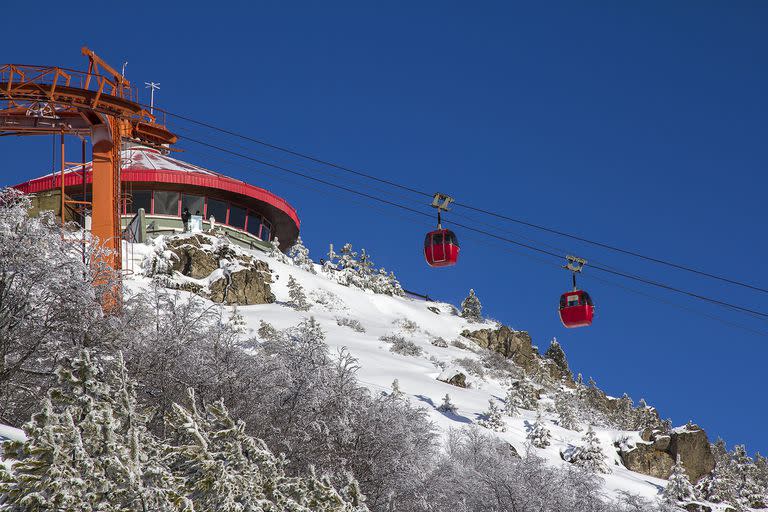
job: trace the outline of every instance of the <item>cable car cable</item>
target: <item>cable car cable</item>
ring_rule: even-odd
[[[218,146],[188,137],[179,136],[183,139],[264,165],[358,195],[398,208],[431,218],[431,214],[357,190],[262,160]],[[753,315],[768,318],[768,313],[761,312],[685,290],[639,276],[597,265],[590,265],[590,267],[600,271],[612,274],[685,295],[694,298]],[[563,255],[525,243],[483,230],[465,225],[451,220],[450,224],[529,249],[536,252],[562,259]]]
[[[768,293],[768,289],[704,271],[696,269],[659,258],[644,255],[632,250],[625,249],[609,244],[589,239],[562,231],[470,205],[465,203],[455,202],[455,205],[473,211],[530,227],[599,247],[667,266],[756,291]],[[173,117],[270,148],[350,173],[423,196],[431,197],[432,194],[360,171],[325,160],[288,148],[271,143],[179,114],[156,107],[154,109]]]

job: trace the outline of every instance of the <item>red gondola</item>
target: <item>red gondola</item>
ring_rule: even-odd
[[[428,233],[425,238],[424,249],[425,258],[429,266],[434,267],[441,267],[452,266],[457,263],[460,248],[456,236],[451,230],[445,229],[438,229]]]
[[[437,209],[437,229],[428,233],[425,238],[424,247],[424,256],[429,266],[434,267],[443,267],[452,266],[457,263],[459,251],[460,247],[456,236],[451,230],[443,229],[441,225],[441,213],[443,210],[448,211],[448,207],[453,200],[453,198],[444,194],[436,193],[433,198],[431,206]]]
[[[594,315],[594,306],[588,293],[582,290],[574,290],[563,294],[560,296],[559,314],[561,321],[566,328],[573,328],[591,326]]]
[[[591,326],[594,315],[594,305],[590,296],[587,292],[577,288],[576,281],[576,274],[581,272],[587,260],[570,255],[566,257],[568,262],[564,267],[572,272],[573,280],[573,290],[562,294],[560,298],[559,308],[558,312],[562,323],[566,328],[573,328]]]

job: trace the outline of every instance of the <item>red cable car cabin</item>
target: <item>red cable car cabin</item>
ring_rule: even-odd
[[[425,238],[424,253],[426,261],[432,267],[443,267],[456,265],[460,248],[456,236],[451,230],[445,229],[438,229],[428,233]]]
[[[561,321],[566,328],[570,328],[583,327],[591,325],[594,317],[594,306],[591,298],[587,292],[582,290],[574,290],[563,294],[560,296],[559,314]]]

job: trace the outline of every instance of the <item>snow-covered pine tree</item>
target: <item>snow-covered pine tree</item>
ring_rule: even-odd
[[[571,460],[572,463],[589,471],[595,473],[610,473],[609,469],[605,461],[606,455],[603,453],[598,437],[590,424],[582,439],[582,444],[575,452]]]
[[[117,359],[117,371],[108,374],[88,350],[81,350],[78,356],[64,359],[57,371],[59,385],[49,391],[42,410],[25,425],[27,442],[9,442],[4,447],[3,458],[12,464],[12,472],[0,464],[0,494],[6,510],[30,512],[57,510],[95,510],[108,502],[112,510],[143,510],[176,511],[186,510],[189,503],[179,493],[178,481],[171,474],[159,453],[161,446],[145,428],[143,416],[137,411],[135,394],[120,353]]]
[[[744,445],[736,445],[731,453],[732,468],[736,485],[735,491],[737,503],[742,507],[749,508],[763,508],[766,499],[765,490],[761,488],[756,479],[756,469],[753,459],[748,455]]]
[[[234,332],[240,335],[246,334],[248,331],[247,323],[242,315],[239,311],[236,304],[232,310],[229,317],[229,322]]]
[[[298,311],[308,311],[310,308],[310,304],[308,303],[306,295],[303,288],[294,277],[290,274],[287,287],[288,286],[290,301],[289,303],[292,308]]]
[[[338,269],[338,264],[337,260],[339,255],[334,251],[333,244],[329,244],[329,250],[326,259],[323,263],[322,270],[329,275],[333,275]]]
[[[565,392],[560,392],[555,395],[555,409],[559,417],[559,425],[567,430],[580,431],[576,413],[573,394]]]
[[[511,417],[517,416],[519,413],[518,407],[520,403],[519,390],[513,386],[509,386],[506,393],[505,400],[505,414]]]
[[[695,491],[688,477],[681,459],[680,455],[678,454],[666,487],[663,492],[663,497],[666,502],[672,504],[676,504],[680,502],[695,500]]]
[[[399,384],[399,380],[398,379],[394,379],[391,385],[391,391],[390,396],[395,399],[402,399],[406,396],[405,395],[401,389]]]
[[[294,265],[316,275],[316,273],[313,262],[309,256],[309,250],[303,243],[301,236],[298,236],[295,243],[288,251],[287,255],[292,261]]]
[[[556,338],[553,338],[548,349],[547,350],[544,355],[546,359],[552,360],[559,368],[565,372],[570,373],[570,371],[565,353]]]
[[[443,413],[456,414],[457,408],[450,400],[449,394],[446,394],[443,398],[443,403],[436,409]]]
[[[478,322],[482,320],[482,306],[473,289],[470,289],[469,295],[461,302],[461,316],[470,321],[476,321]]]
[[[375,291],[376,284],[375,281],[375,265],[371,257],[364,248],[361,251],[357,271],[359,278],[359,287],[366,289]]]
[[[547,448],[550,444],[551,432],[547,429],[540,409],[539,409],[534,423],[528,433],[527,436],[528,441],[536,448]]]
[[[280,243],[279,239],[276,235],[272,241],[269,251],[267,253],[268,256],[273,258],[282,263],[287,264],[291,264],[292,262],[280,249]]]
[[[498,432],[503,432],[507,430],[500,410],[493,399],[489,399],[489,408],[483,415],[483,419],[479,420],[478,424],[490,430]]]
[[[308,478],[286,477],[284,469],[285,459],[272,454],[264,442],[247,435],[243,423],[232,419],[222,402],[218,402],[202,409],[197,406],[194,392],[189,389],[189,409],[176,404],[168,421],[173,433],[173,442],[168,445],[165,457],[173,471],[181,478],[184,493],[194,504],[194,510],[220,510],[224,511],[259,510],[318,510],[332,512],[350,512],[368,510],[362,505],[357,507],[345,501],[325,479],[317,477],[311,468]]]

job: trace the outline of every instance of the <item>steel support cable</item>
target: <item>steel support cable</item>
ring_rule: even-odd
[[[599,247],[692,273],[756,291],[768,293],[768,289],[689,267],[666,260],[641,254],[637,252],[582,237],[551,228],[473,206],[465,203],[455,202],[454,205],[473,211],[530,227]],[[288,148],[267,142],[179,114],[155,107],[155,109],[161,111],[167,115],[239,138],[273,149],[340,170],[394,187],[427,197],[433,197],[432,193],[421,191],[393,181],[380,178],[370,174],[359,171]]]
[[[768,337],[768,332],[758,330],[742,324],[725,319],[721,317],[692,308],[683,305],[624,285],[609,279],[599,277],[593,274],[588,274],[581,276],[581,280],[595,280],[600,282],[646,298],[664,304],[671,306],[689,313],[717,321],[727,326],[737,328],[761,336]],[[536,263],[549,267],[556,266],[561,269],[561,265],[553,263],[548,260],[491,242],[477,235],[469,235],[476,241],[481,244],[496,249],[500,249],[531,260]]]
[[[179,137],[185,140],[242,158],[286,172],[354,194],[420,215],[433,218],[431,214],[379,197],[300,172],[221,147],[188,137]],[[768,313],[762,312],[709,297],[675,287],[636,275],[611,269],[603,266],[589,265],[594,269],[629,279],[701,300],[756,316],[768,318]],[[530,250],[562,260],[564,256],[560,254],[508,238],[483,230],[452,221],[447,223],[494,238],[526,248]]]

